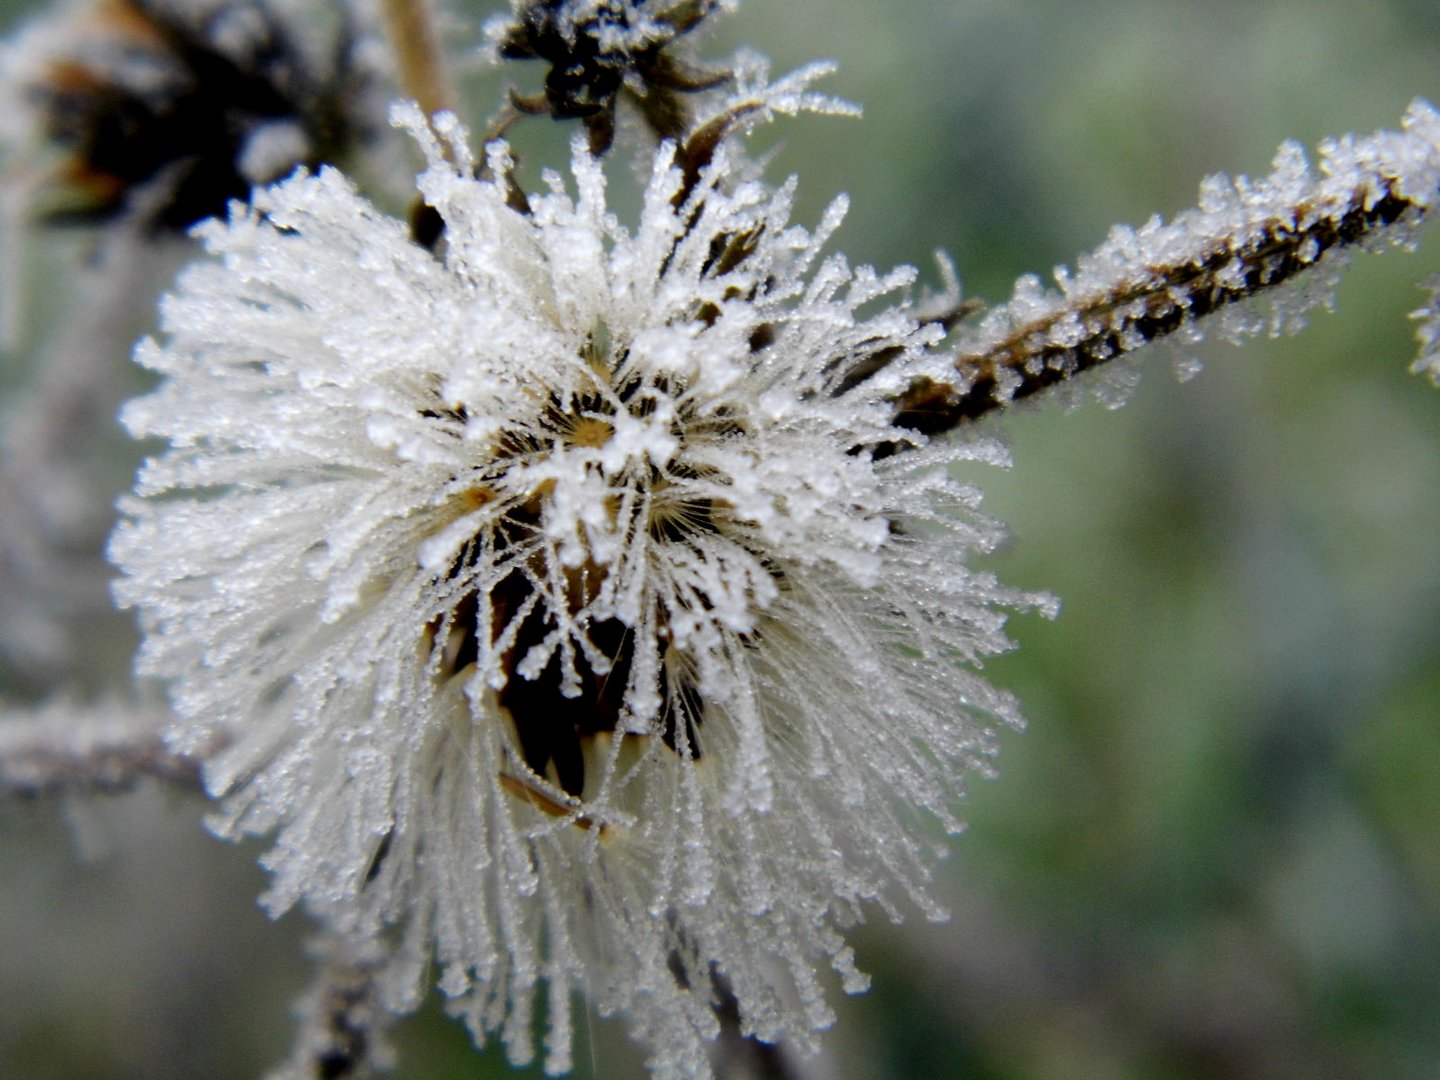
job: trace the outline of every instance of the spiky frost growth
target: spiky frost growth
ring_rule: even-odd
[[[407,116],[430,161],[418,187],[446,220],[444,260],[415,245],[333,170],[284,182],[200,232],[214,259],[190,267],[163,306],[164,340],[143,342],[136,357],[166,381],[124,412],[132,432],[171,443],[145,467],[113,543],[120,601],[143,612],[143,671],[172,680],[178,750],[231,739],[205,771],[225,836],[272,832],[270,911],[302,902],[339,930],[363,937],[401,923],[405,948],[381,984],[392,1007],[411,1007],[432,954],[444,989],[479,1038],[499,1032],[515,1062],[529,1060],[536,993],[548,993],[547,1068],[568,1068],[572,992],[628,1017],[660,1076],[708,1076],[704,1044],[717,1033],[712,977],[729,984],[747,1033],[808,1048],[832,1018],[815,965],[829,963],[852,992],[865,986],[839,933],[872,904],[897,919],[908,905],[938,916],[924,889],[935,848],[918,819],[956,830],[957,777],[988,765],[996,726],[1018,722],[1014,703],[974,673],[981,658],[1007,648],[1001,609],[1037,602],[965,567],[998,533],[945,467],[960,460],[1004,461],[993,443],[957,440],[875,462],[867,448],[911,438],[890,424],[893,394],[937,365],[925,352],[940,330],[919,325],[903,297],[914,272],[876,273],[819,253],[844,213],[838,201],[813,233],[788,223],[793,188],[734,181],[725,145],[694,182],[660,148],[633,233],[609,214],[600,166],[577,145],[571,195],[558,175],[518,213],[501,182],[477,181],[463,130],[443,117],[448,147]]]
[[[1430,295],[1426,303],[1410,315],[1417,322],[1416,335],[1420,347],[1418,355],[1411,368],[1413,373],[1427,375],[1433,383],[1440,385],[1440,276],[1433,276],[1422,283]]]
[[[1199,205],[1167,223],[1156,216],[1138,230],[1117,225],[1103,245],[1079,261],[1077,270],[1056,269],[1057,290],[1045,288],[1034,274],[1020,278],[1012,299],[957,336],[952,376],[937,383],[919,383],[903,399],[901,422],[920,431],[937,433],[1047,389],[1161,338],[1171,337],[1192,342],[1211,332],[1233,341],[1263,333],[1275,335],[1299,330],[1309,309],[1330,302],[1333,287],[1354,249],[1411,242],[1417,225],[1440,200],[1440,112],[1419,99],[1406,111],[1401,132],[1382,131],[1367,137],[1345,136],[1321,144],[1318,175],[1308,164],[1303,148],[1291,141],[1279,148],[1271,174],[1258,180],[1212,175],[1201,186]],[[1245,302],[1258,297],[1272,301],[1268,309]],[[1298,278],[1296,289],[1279,288]]]

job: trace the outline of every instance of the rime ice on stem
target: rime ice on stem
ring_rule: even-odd
[[[0,709],[0,793],[31,797],[63,792],[72,793],[123,790],[148,777],[188,787],[198,787],[201,754],[192,756],[175,752],[166,745],[162,733],[169,716],[166,711],[119,702],[82,705],[58,701],[34,711]]]
[[[1412,372],[1427,375],[1433,383],[1440,385],[1440,276],[1434,276],[1422,283],[1430,295],[1426,304],[1412,313],[1411,317],[1416,321],[1416,336],[1420,347],[1418,355],[1412,366]]]
[[[300,1027],[289,1060],[266,1076],[266,1080],[358,1080],[391,1070],[395,1055],[386,1038],[394,1013],[379,996],[375,975],[383,967],[384,951],[376,942],[356,942],[324,934],[312,942],[308,951],[318,964],[314,980],[295,1008]]]
[[[952,373],[909,389],[900,399],[899,424],[931,434],[946,431],[1062,383],[1151,342],[1174,335],[1194,340],[1209,332],[1234,340],[1260,333],[1280,334],[1297,329],[1306,310],[1329,301],[1331,286],[1353,249],[1411,242],[1416,227],[1440,198],[1440,115],[1427,102],[1416,101],[1405,116],[1402,131],[1333,140],[1321,145],[1318,176],[1297,144],[1284,144],[1270,174],[1258,180],[1213,176],[1202,185],[1199,205],[1167,223],[1156,217],[1138,230],[1116,226],[1104,245],[1081,260],[1075,273],[1062,266],[1055,275],[1059,291],[1045,289],[1036,276],[1021,277],[1011,300],[956,336]],[[1274,298],[1268,311],[1246,301]]]

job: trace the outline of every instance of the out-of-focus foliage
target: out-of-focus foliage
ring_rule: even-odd
[[[1015,539],[991,564],[1011,585],[1054,590],[1064,601],[1060,620],[1016,619],[1020,651],[991,667],[993,680],[1021,695],[1031,730],[1007,737],[998,781],[976,788],[943,885],[955,915],[948,925],[867,929],[858,952],[876,987],[845,1005],[817,1074],[852,1080],[1309,1080],[1314,1077],[1419,1080],[1440,1073],[1440,556],[1440,398],[1405,372],[1416,280],[1440,266],[1440,237],[1414,255],[1362,262],[1339,290],[1339,311],[1283,342],[1206,348],[1204,372],[1182,388],[1155,362],[1125,410],[1026,408],[1002,423],[1014,446],[1015,469],[977,475]],[[841,62],[829,89],[866,107],[864,120],[800,119],[775,125],[773,175],[801,174],[799,220],[812,222],[837,190],[854,200],[838,244],[854,259],[927,266],[930,248],[948,248],[971,295],[1002,297],[1017,274],[1066,261],[1100,241],[1109,226],[1188,206],[1205,172],[1263,172],[1280,140],[1392,126],[1412,96],[1440,97],[1440,4],[1434,0],[1024,3],[828,0],[803,5],[751,0],[718,33],[767,52],[781,71],[822,55]],[[288,1002],[304,983],[295,925],[269,928],[253,904],[260,880],[251,849],[226,847],[199,834],[199,802],[141,794],[84,806],[4,807],[0,823],[0,1076],[252,1078],[285,1055]],[[514,1076],[492,1052],[478,1066],[464,1032],[432,1010],[401,1026],[402,1077]],[[27,259],[36,324],[61,314],[67,253],[45,249]],[[593,1019],[593,1066],[582,1044],[578,1076],[636,1076],[639,1062],[613,1028]],[[33,373],[27,356],[4,356],[0,388],[9,393]],[[469,79],[477,114],[489,111],[500,83],[492,74]]]

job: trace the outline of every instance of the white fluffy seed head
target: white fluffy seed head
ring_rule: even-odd
[[[443,257],[422,248],[332,170],[290,179],[200,230],[211,257],[187,270],[164,305],[162,339],[141,344],[136,358],[165,379],[124,411],[131,432],[170,444],[145,467],[112,544],[121,602],[140,609],[146,633],[141,670],[171,680],[178,748],[229,742],[207,769],[223,835],[272,832],[270,910],[302,902],[341,931],[363,937],[400,923],[405,945],[387,980],[388,1001],[408,1007],[428,959],[479,1039],[498,1033],[517,1062],[529,1059],[536,994],[548,995],[547,1068],[568,1068],[571,991],[627,1016],[661,1076],[706,1076],[713,977],[725,977],[750,1033],[807,1047],[831,1019],[815,964],[827,961],[850,991],[864,987],[838,931],[873,903],[894,914],[906,899],[938,915],[924,888],[933,851],[918,817],[952,827],[959,776],[988,763],[997,724],[1017,721],[1013,703],[973,672],[977,660],[1007,647],[1001,609],[1035,602],[965,567],[998,533],[945,470],[954,461],[1000,457],[993,444],[953,441],[874,461],[868,448],[911,440],[891,423],[894,390],[935,363],[925,355],[937,332],[919,324],[903,294],[913,271],[882,276],[821,253],[840,208],[813,234],[789,223],[792,190],[737,178],[724,149],[689,190],[666,145],[656,154],[638,226],[627,230],[607,208],[601,167],[577,146],[570,174],[517,212],[501,184],[475,178],[462,129],[445,119],[438,138],[414,112],[403,114],[430,159],[418,187],[445,220]]]

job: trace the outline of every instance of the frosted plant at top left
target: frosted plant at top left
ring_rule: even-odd
[[[247,197],[252,185],[281,179],[299,165],[335,161],[378,126],[374,113],[377,71],[366,50],[359,19],[349,3],[284,3],[273,0],[73,0],[29,23],[0,51],[0,129],[11,155],[9,184],[33,190],[43,212],[61,218],[101,218],[132,212],[176,231],[224,211],[227,200]]]
[[[195,248],[185,233],[197,220],[224,213],[228,200],[247,198],[253,184],[278,180],[299,166],[378,157],[391,87],[375,14],[352,0],[67,0],[34,12],[0,48],[0,347],[7,351],[7,378],[21,384],[0,449],[0,589],[8,598],[0,617],[0,668],[28,694],[60,681],[91,694],[106,682],[106,665],[96,662],[126,630],[113,614],[102,550],[124,474],[137,461],[112,436],[118,403],[138,389],[127,354],[134,339],[152,328],[158,292]],[[65,311],[64,319],[42,326],[36,310]]]

